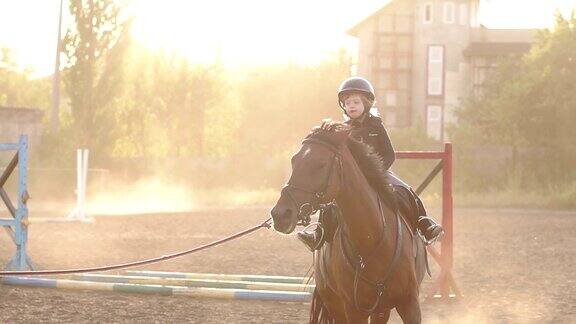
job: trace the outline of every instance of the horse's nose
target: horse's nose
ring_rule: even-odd
[[[272,209],[271,213],[274,223],[274,229],[280,232],[287,233],[289,229],[293,226],[292,222],[293,210],[287,207],[277,205]]]
[[[271,214],[275,222],[278,220],[283,220],[281,219],[289,218],[290,215],[291,217],[292,209],[289,208],[284,206],[278,205],[277,205],[272,209]]]

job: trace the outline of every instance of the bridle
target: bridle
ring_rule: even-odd
[[[298,221],[297,225],[308,226],[310,223],[310,217],[317,212],[332,208],[336,205],[335,198],[328,202],[325,201],[328,190],[335,170],[334,166],[337,164],[340,170],[340,176],[342,179],[342,155],[336,146],[321,140],[312,138],[303,140],[302,144],[319,145],[325,147],[333,154],[326,179],[319,189],[313,190],[299,186],[293,184],[289,181],[282,190],[282,193],[285,193],[294,205],[299,207],[297,217]],[[294,197],[293,191],[300,191],[305,193],[311,195],[310,201],[299,204]]]

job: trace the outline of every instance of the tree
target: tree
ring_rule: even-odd
[[[229,83],[222,68],[218,65],[196,66],[189,63],[185,58],[164,52],[154,53],[149,50],[135,46],[131,51],[130,58],[131,64],[127,74],[127,86],[118,115],[118,126],[122,134],[115,154],[124,157],[200,157],[206,155],[222,155],[229,151],[231,140],[230,130],[234,129],[234,120],[229,118],[239,108],[231,100]]]
[[[130,21],[120,21],[119,14],[122,9],[111,0],[70,0],[70,11],[75,20],[75,28],[68,30],[63,42],[64,51],[67,57],[67,66],[64,72],[63,78],[70,101],[72,116],[72,131],[75,135],[80,146],[98,150],[100,158],[109,156],[111,152],[115,126],[114,119],[114,104],[122,90],[124,57],[128,46],[130,37],[129,32]]]
[[[32,71],[29,69],[20,70],[13,58],[11,50],[4,47],[0,49],[0,106],[36,108],[44,109],[49,107],[49,98],[50,84],[48,79],[32,79],[30,75]]]
[[[349,74],[350,59],[341,51],[338,56],[314,66],[298,65],[294,64],[268,67],[263,67],[246,73],[246,77],[238,86],[244,113],[241,120],[241,127],[243,131],[239,140],[239,150],[249,147],[258,154],[283,153],[291,151],[298,142],[315,126],[319,125],[322,119],[328,118],[341,119],[342,113],[337,103],[337,93],[339,85]]]
[[[536,179],[535,183],[550,183],[570,181],[574,178],[566,177],[576,157],[576,129],[573,124],[576,119],[576,92],[574,88],[576,81],[576,16],[565,18],[558,14],[555,29],[541,32],[529,53],[520,59],[514,58],[502,62],[497,70],[487,82],[486,91],[484,97],[468,100],[457,112],[458,124],[452,131],[454,141],[466,146],[485,145],[504,145],[512,148],[513,157],[508,166],[515,172],[523,172],[526,179]],[[520,151],[526,152],[521,156]]]

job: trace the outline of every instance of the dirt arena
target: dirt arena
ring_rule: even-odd
[[[463,293],[466,305],[441,305],[423,304],[424,323],[576,323],[576,282],[573,275],[576,257],[576,213],[535,211],[456,209],[455,214],[455,277]],[[258,207],[246,208],[206,209],[188,213],[114,217],[97,217],[95,224],[63,223],[33,223],[30,233],[30,254],[41,269],[97,266],[149,258],[186,249],[226,236],[257,224],[268,217],[268,208]],[[80,322],[257,323],[303,323],[307,321],[309,304],[303,303],[265,302],[204,299],[104,292],[55,290],[51,289],[0,286],[0,323]],[[152,270],[304,276],[311,265],[311,256],[294,236],[285,236],[263,229],[245,238],[190,256],[141,268]],[[12,244],[5,233],[0,233],[0,264],[6,264],[12,253]],[[400,322],[395,312],[391,322]],[[428,278],[425,283],[424,290],[432,281]],[[433,277],[439,272],[435,267]]]

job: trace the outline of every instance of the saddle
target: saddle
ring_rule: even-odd
[[[401,221],[404,223],[411,233],[413,250],[416,263],[416,272],[420,278],[426,272],[431,276],[424,240],[422,236],[418,234],[417,225],[417,216],[419,208],[412,190],[402,186],[394,186],[390,185],[386,190],[378,190],[379,197],[384,204],[394,211],[399,211]],[[329,248],[340,225],[338,214],[340,211],[335,203],[330,208],[322,210],[319,217],[319,222],[323,232],[323,240],[329,244],[324,244],[324,248]]]
[[[412,234],[415,235],[417,230],[416,228],[417,216],[418,206],[413,195],[414,193],[403,187],[389,186],[377,191],[380,199],[387,206],[394,211],[398,210],[401,214],[401,218]],[[324,209],[320,212],[319,221],[324,231],[324,240],[330,243],[339,225],[339,219],[338,215],[339,211],[338,207],[334,204],[330,208]]]

